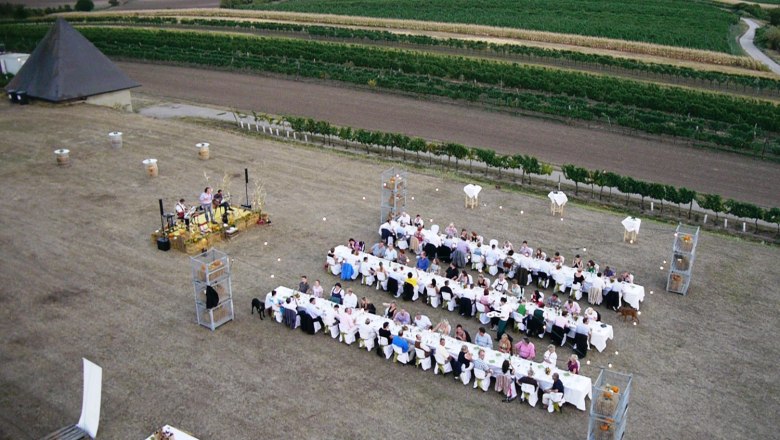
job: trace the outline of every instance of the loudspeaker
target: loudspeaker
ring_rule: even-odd
[[[170,240],[166,237],[162,237],[157,239],[157,244],[158,250],[165,251],[166,251],[170,250],[171,246]]]
[[[249,169],[245,168],[245,183],[248,184],[248,170]]]
[[[164,216],[163,200],[161,199],[159,199],[159,205],[160,215],[163,216]]]

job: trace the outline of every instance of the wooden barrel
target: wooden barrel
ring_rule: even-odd
[[[146,159],[141,162],[143,163],[146,170],[148,176],[150,177],[154,177],[158,176],[158,170],[157,159]]]
[[[69,150],[67,149],[58,149],[54,151],[56,157],[57,165],[65,167],[70,165],[69,158]]]
[[[109,137],[112,148],[117,149],[121,148],[123,144],[122,136],[122,132],[109,132]]]
[[[197,143],[196,146],[198,149],[198,156],[200,160],[207,160],[209,159],[210,151],[209,149],[210,145],[209,143]]]

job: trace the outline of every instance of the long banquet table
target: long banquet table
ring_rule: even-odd
[[[376,269],[381,261],[387,269],[390,276],[396,276],[399,282],[399,291],[409,271],[413,273],[418,279],[418,288],[421,293],[433,278],[437,281],[437,286],[442,287],[447,278],[401,264],[388,261],[360,251],[357,256],[353,255],[347,246],[337,246],[334,254],[339,258],[352,264],[357,272],[359,266],[357,262],[362,263],[364,258],[368,257],[368,263],[371,267]],[[613,339],[614,335],[612,326],[598,322],[590,322],[589,326],[591,333],[590,343],[600,352],[606,348],[607,340]],[[484,290],[480,288],[473,289],[450,280],[450,286],[455,297],[466,297],[475,301],[483,295]],[[508,293],[504,294],[490,289],[491,303],[498,304],[502,297],[506,297],[509,305],[516,311],[520,305],[520,299]],[[571,329],[568,336],[574,338],[574,327],[577,323],[582,321],[582,317],[578,317],[577,320],[570,319]],[[545,308],[545,319],[553,320],[556,312],[553,308]],[[526,303],[526,314],[530,314],[537,308],[531,303]],[[517,322],[523,318],[515,311],[512,316]],[[548,331],[552,330],[552,323],[548,323]]]
[[[485,361],[494,373],[499,373],[504,360],[509,359],[517,374],[525,374],[529,368],[534,368],[535,376],[542,389],[549,389],[553,383],[552,374],[557,372],[564,386],[564,400],[582,410],[586,410],[585,398],[592,398],[592,380],[586,376],[572,374],[567,371],[552,367],[549,375],[545,374],[545,365],[522,359],[517,356],[501,353],[495,350],[480,347],[474,344],[459,341],[451,337],[427,330],[421,330],[409,325],[403,336],[413,345],[417,334],[421,334],[423,342],[433,349],[439,346],[440,338],[444,338],[447,352],[453,357],[457,357],[463,345],[467,346],[472,355],[476,358],[480,349],[484,349],[486,353]],[[393,335],[397,335],[402,326],[398,325],[389,319],[357,309],[352,314],[357,326],[367,323],[376,333],[387,321]],[[280,302],[286,301],[288,297],[293,297],[297,305],[307,304],[312,296],[294,290],[284,286],[280,286],[275,289]],[[324,298],[315,298],[315,305],[323,314],[323,321],[328,325],[332,325],[336,317],[336,313],[333,308],[335,304]],[[281,322],[281,314],[275,309],[276,320]]]

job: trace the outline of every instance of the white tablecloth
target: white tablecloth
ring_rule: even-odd
[[[592,321],[587,324],[591,331],[591,335],[590,344],[600,352],[604,351],[606,347],[607,341],[613,339],[614,333],[612,326],[598,321]],[[547,332],[552,332],[553,322],[558,314],[555,309],[548,307],[544,307],[544,316],[547,321]],[[569,315],[569,322],[570,330],[567,335],[573,339],[575,336],[575,325],[583,322],[583,316],[578,316],[576,321]],[[531,315],[538,307],[532,303],[526,303],[526,315]],[[513,317],[517,322],[523,318],[518,312],[513,312]]]
[[[548,194],[548,198],[554,203],[559,206],[561,206],[567,203],[568,199],[564,192],[560,191],[553,191]]]
[[[621,222],[627,232],[634,232],[638,233],[640,228],[641,223],[641,219],[636,218],[628,216]]]
[[[399,292],[408,273],[412,272],[418,280],[418,291],[423,292],[432,279],[436,279],[437,287],[442,287],[447,280],[444,276],[439,276],[407,266],[385,260],[366,253],[361,253],[356,257],[351,255],[349,248],[345,246],[337,246],[334,253],[339,257],[349,260],[363,262],[364,257],[368,257],[368,264],[373,268],[377,268],[381,261],[391,276],[395,276],[399,281]],[[640,301],[644,300],[644,287],[637,285],[630,285],[626,283],[620,283],[615,286],[622,289],[622,299],[638,309]],[[592,326],[599,326],[593,332],[591,342],[599,351],[603,351],[606,347],[607,340],[613,339],[613,329],[611,325],[606,328],[599,327],[601,323],[592,323]],[[472,289],[450,280],[450,286],[455,297],[466,297],[472,300],[476,300],[482,297],[485,289],[479,288]],[[519,305],[519,300],[510,293],[500,293],[491,289],[489,295],[492,304],[498,305],[502,297],[506,297],[509,305],[516,310]],[[576,270],[567,266],[562,266],[561,273],[565,275],[566,285],[571,288]],[[597,275],[584,272],[586,281],[583,290],[585,296],[592,280]],[[531,263],[539,260],[526,259]],[[522,317],[515,317],[516,321]],[[359,270],[356,265],[355,270]]]
[[[529,367],[535,368],[535,377],[543,390],[552,386],[552,373],[557,372],[564,386],[564,399],[581,410],[586,411],[585,397],[592,398],[592,380],[584,375],[575,375],[557,368],[551,368],[551,375],[545,375],[543,365],[493,350],[485,348],[485,361],[495,373],[500,372],[504,360],[509,358],[517,373],[525,374]],[[457,357],[463,345],[467,346],[472,355],[476,358],[481,347],[427,330],[422,331],[411,325],[404,334],[404,338],[410,341],[410,347],[414,343],[417,334],[421,334],[423,342],[430,348],[435,350],[440,344],[440,339],[444,338],[446,351],[453,357]],[[401,327],[390,320],[363,310],[354,310],[353,316],[358,327],[368,321],[371,328],[378,332],[385,322],[390,323],[390,331],[396,336]],[[315,298],[315,304],[323,313],[323,321],[328,325],[332,324],[336,316],[333,308],[334,304],[327,300],[320,298]],[[287,287],[281,286],[275,289],[281,301],[296,294],[300,295],[295,301],[300,305],[307,304],[311,296],[297,292]]]
[[[198,440],[198,439],[180,430],[169,425],[165,425],[163,428],[163,432],[169,432],[173,434],[173,440]],[[154,436],[152,435],[145,440],[152,440]]]
[[[474,198],[478,197],[478,196],[481,191],[482,187],[478,185],[471,184],[467,184],[463,189],[466,195],[470,198]]]

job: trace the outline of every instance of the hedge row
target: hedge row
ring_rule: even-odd
[[[368,152],[370,146],[389,148],[391,157],[396,148],[403,152],[405,161],[407,152],[414,153],[419,161],[419,153],[424,152],[432,155],[447,156],[449,164],[454,157],[457,172],[460,161],[467,160],[471,163],[476,162],[484,164],[486,174],[491,167],[500,171],[506,169],[520,170],[521,174],[521,183],[525,181],[525,176],[538,175],[550,175],[553,170],[552,165],[542,162],[530,155],[502,155],[490,149],[472,148],[456,143],[445,143],[429,142],[420,138],[398,134],[335,126],[326,121],[287,116],[284,119],[294,131],[322,136],[328,139],[335,137],[345,141],[355,142],[365,146]],[[604,170],[590,170],[571,164],[564,164],[561,169],[565,177],[575,183],[575,195],[578,195],[579,183],[599,187],[600,201],[606,188],[611,201],[613,188],[626,195],[626,206],[632,194],[640,197],[643,210],[646,197],[661,201],[661,213],[665,202],[677,205],[680,211],[680,205],[688,205],[688,218],[690,218],[694,200],[701,208],[714,211],[716,223],[719,214],[729,214],[739,218],[752,219],[758,233],[758,220],[776,224],[780,234],[780,208],[766,209],[753,204],[729,199],[724,201],[720,195],[712,194],[700,194],[688,188],[643,181]],[[270,118],[255,113],[253,117],[257,120]]]

